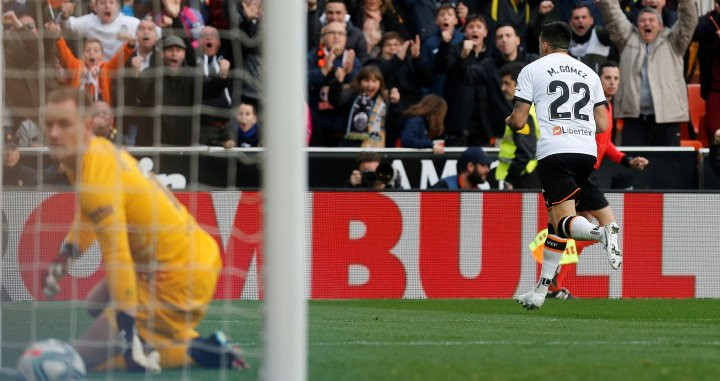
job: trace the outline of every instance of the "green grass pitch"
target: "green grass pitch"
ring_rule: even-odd
[[[539,311],[525,311],[511,300],[382,300],[312,301],[309,305],[309,380],[666,380],[717,380],[720,374],[720,300],[614,300],[586,299],[562,301],[549,300]],[[261,302],[215,303],[199,329],[203,334],[222,327],[234,341],[242,346],[253,368],[247,371],[228,373],[198,369],[179,371],[166,370],[158,376],[147,377],[116,372],[111,377],[118,380],[150,379],[155,380],[256,380],[262,365]],[[2,303],[3,365],[14,364],[22,348],[7,343],[25,343],[34,335],[39,338],[54,337],[64,339],[79,335],[90,322],[80,303],[45,302],[41,303]],[[90,380],[111,378],[104,373],[90,373]]]

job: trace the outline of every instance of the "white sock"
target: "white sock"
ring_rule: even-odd
[[[575,216],[572,220],[570,230],[572,238],[576,240],[590,240],[599,242],[603,240],[604,236],[604,228],[594,224],[588,221],[585,217],[579,216]]]
[[[544,295],[546,294],[549,286],[556,273],[562,254],[548,249],[544,247],[543,254],[543,260],[540,278],[533,292]]]

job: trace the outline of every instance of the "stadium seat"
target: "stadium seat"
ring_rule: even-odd
[[[703,148],[703,147],[702,143],[698,140],[681,139],[680,144],[683,147],[694,147],[696,151],[698,151]]]
[[[688,140],[693,138],[695,134],[690,134],[691,127],[689,122],[680,122],[679,124],[680,138],[682,140]]]
[[[701,120],[704,115],[705,111],[705,103],[704,99],[700,96],[700,84],[688,84],[688,100],[689,106],[690,122],[694,131],[696,136],[700,133]]]

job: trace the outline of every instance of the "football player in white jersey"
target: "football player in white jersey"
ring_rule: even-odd
[[[597,153],[595,134],[606,130],[608,123],[605,107],[606,101],[599,77],[592,69],[567,54],[572,32],[568,24],[561,22],[554,22],[543,25],[540,37],[541,58],[526,66],[518,76],[514,110],[506,120],[511,129],[520,130],[526,124],[531,104],[535,104],[540,133],[537,147],[538,171],[549,217],[548,234],[544,247],[542,268],[540,278],[533,290],[517,297],[517,301],[528,309],[540,308],[543,304],[550,284],[556,272],[568,238],[579,240],[595,240],[603,243],[613,268],[620,268],[622,256],[618,243],[619,227],[615,222],[603,227],[592,224],[586,218],[576,215],[575,204],[581,189],[593,170]]]

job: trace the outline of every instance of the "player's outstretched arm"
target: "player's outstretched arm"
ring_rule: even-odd
[[[601,133],[607,130],[608,126],[607,111],[604,101],[602,104],[599,104],[594,107],[594,115],[596,127],[596,133]]]
[[[516,98],[514,108],[511,114],[505,120],[506,124],[514,131],[518,131],[522,129],[527,123],[529,115],[531,104],[527,102]]]

